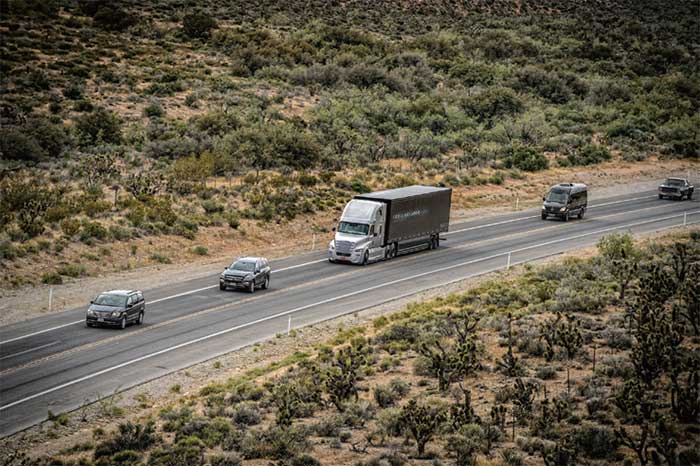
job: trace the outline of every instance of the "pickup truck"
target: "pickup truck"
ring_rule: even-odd
[[[690,184],[688,180],[683,178],[667,178],[658,188],[658,195],[659,199],[668,198],[682,200],[684,197],[691,200],[694,192],[694,186]]]

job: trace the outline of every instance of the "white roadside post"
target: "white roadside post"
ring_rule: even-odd
[[[315,248],[316,239],[316,235],[317,234],[313,233],[312,240],[312,245],[311,250],[313,251]]]
[[[52,312],[53,291],[53,288],[54,287],[50,286],[49,291],[49,301],[48,308],[49,312]]]
[[[511,263],[511,252],[509,252],[507,256],[507,263],[506,268],[507,270],[510,269]]]
[[[291,314],[288,319],[288,325],[287,332],[287,336],[289,336],[291,332],[291,318],[292,320]]]
[[[516,210],[519,210],[519,195],[516,195]]]
[[[684,212],[683,219],[683,226],[687,226],[687,212]]]

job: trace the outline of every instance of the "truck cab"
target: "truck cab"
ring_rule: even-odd
[[[329,262],[348,262],[358,264],[364,264],[379,258],[383,258],[384,252],[382,241],[385,222],[385,205],[381,202],[353,199],[346,205],[335,232],[335,238],[329,243]]]

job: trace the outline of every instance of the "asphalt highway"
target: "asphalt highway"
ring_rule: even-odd
[[[270,289],[252,294],[218,290],[218,269],[208,277],[190,280],[144,291],[148,306],[144,325],[127,327],[124,331],[114,329],[86,328],[84,322],[86,303],[76,303],[76,309],[0,327],[0,436],[6,436],[45,420],[49,409],[55,413],[75,409],[85,403],[265,339],[287,330],[290,317],[293,328],[305,326],[491,271],[592,245],[604,235],[615,232],[642,234],[689,224],[700,224],[700,204],[697,200],[681,202],[657,199],[655,190],[591,201],[585,219],[566,222],[540,219],[538,208],[452,224],[439,249],[401,256],[390,261],[361,266],[330,264],[320,251],[274,261]]]

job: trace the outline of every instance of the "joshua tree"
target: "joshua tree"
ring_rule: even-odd
[[[429,442],[440,426],[446,419],[444,412],[440,409],[433,406],[427,406],[426,404],[418,403],[415,399],[411,399],[402,409],[400,419],[402,424],[407,431],[414,439],[417,445],[418,454],[421,456],[425,453],[425,445]]]
[[[359,368],[366,363],[366,359],[363,346],[358,347],[348,346],[341,349],[337,352],[330,368],[326,371],[324,384],[332,402],[340,412],[344,410],[344,403],[353,395],[357,400],[357,389],[356,385]]]

